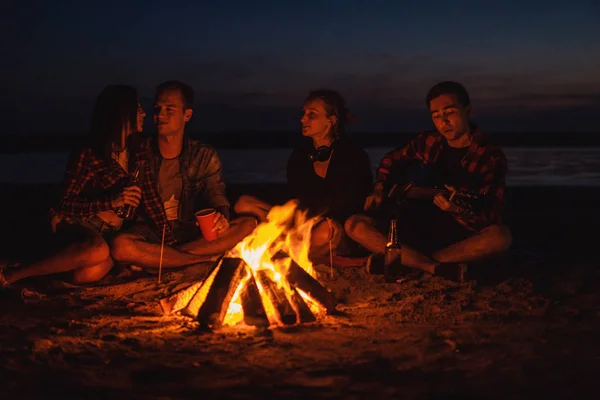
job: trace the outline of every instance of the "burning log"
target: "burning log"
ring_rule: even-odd
[[[234,295],[246,273],[246,264],[242,259],[236,258],[224,258],[203,303],[199,309],[197,319],[201,326],[207,326],[216,327],[221,325],[226,315],[231,301]]]
[[[312,322],[316,321],[316,317],[311,310],[302,297],[295,288],[294,288],[292,293],[287,296],[289,302],[291,306],[295,312],[297,316],[296,323],[305,323]]]
[[[274,325],[290,325],[296,323],[297,317],[296,313],[290,304],[285,293],[285,289],[276,287],[278,285],[269,278],[266,270],[261,270],[256,272],[255,278],[258,287],[263,293],[263,304],[270,323]]]
[[[160,301],[164,315],[178,312],[196,319],[201,326],[214,328],[223,325],[235,325],[243,321],[248,325],[259,326],[278,326],[299,323],[314,322],[321,314],[333,312],[336,306],[334,297],[319,281],[311,276],[309,272],[313,266],[308,257],[310,245],[310,232],[315,220],[306,218],[306,212],[297,212],[297,203],[291,202],[283,206],[277,206],[272,208],[266,221],[257,226],[252,234],[248,236],[231,251],[229,256],[222,259],[203,282],[198,282]]]
[[[287,278],[290,284],[308,295],[324,308],[325,308],[328,314],[335,310],[336,302],[332,293],[327,290],[323,285],[304,270],[304,269],[294,262],[292,262],[289,268]]]
[[[234,295],[239,298],[240,313],[235,321],[243,319],[246,324],[255,326],[280,325],[314,322],[320,309],[330,312],[335,308],[335,301],[332,294],[315,279],[296,263],[292,262],[287,275],[288,284],[287,289],[273,281],[269,276],[269,271],[264,269],[255,272],[253,277],[246,264],[241,258],[223,258],[214,268],[204,281],[195,283],[187,288],[183,289],[160,301],[161,307],[165,315],[181,311],[182,314],[197,319],[201,326],[218,327],[224,323],[232,324],[228,314]]]
[[[181,310],[182,314],[190,317],[195,318],[198,314],[200,308],[203,304],[214,281],[216,276],[220,269],[225,259],[221,259],[221,260],[214,268],[207,278],[203,281],[201,286],[196,292],[188,303],[185,308]],[[182,296],[184,295],[182,292]]]
[[[203,285],[203,280],[195,283],[184,289],[178,291],[174,293],[168,297],[160,300],[160,305],[164,315],[168,315],[182,310],[189,304],[191,300],[197,292]]]
[[[246,283],[241,295],[241,300],[244,316],[244,322],[249,325],[258,326],[268,326],[269,322],[263,306],[262,299],[254,278],[251,276]]]

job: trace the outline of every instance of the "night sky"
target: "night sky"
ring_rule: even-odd
[[[0,132],[86,132],[94,96],[108,83],[125,83],[137,87],[149,112],[155,84],[167,79],[182,79],[194,87],[197,97],[192,129],[212,131],[278,129],[297,130],[302,101],[310,89],[328,87],[339,90],[360,119],[355,131],[415,131],[432,127],[423,101],[428,88],[438,81],[449,79],[463,82],[472,95],[475,119],[486,131],[523,132],[599,132],[595,116],[600,114],[600,3],[596,0],[544,1],[513,0],[495,1],[285,1],[120,1],[12,1],[0,18],[2,65]]]

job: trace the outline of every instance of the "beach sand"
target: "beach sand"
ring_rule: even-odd
[[[214,332],[197,332],[195,322],[184,317],[162,317],[158,299],[205,276],[211,265],[192,267],[166,273],[160,286],[153,275],[118,270],[97,286],[67,290],[31,282],[38,295],[22,299],[18,290],[0,293],[0,377],[2,398],[146,398],[167,399],[190,398],[268,398],[279,395],[288,398],[551,398],[590,397],[599,389],[600,343],[596,337],[600,327],[600,266],[595,257],[595,233],[600,224],[596,209],[600,195],[597,188],[527,188],[509,188],[507,218],[516,240],[510,254],[485,268],[472,267],[466,283],[458,284],[425,275],[396,284],[384,283],[382,277],[366,275],[361,267],[336,267],[334,277],[322,273],[321,280],[338,298],[338,312],[315,323],[283,329],[257,330],[247,327],[228,328]],[[56,187],[2,185],[6,237],[2,254],[34,254],[43,235],[41,222],[56,192]],[[247,185],[228,188],[232,201],[241,193],[258,194],[274,203],[286,199],[283,187],[273,185]]]

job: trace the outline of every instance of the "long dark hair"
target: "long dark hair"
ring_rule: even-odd
[[[130,132],[135,131],[137,122],[138,96],[136,89],[132,87],[124,85],[109,85],[104,88],[101,93],[97,96],[92,115],[90,129],[90,146],[93,152],[98,156],[106,160],[110,159],[113,144],[118,147],[122,147],[122,135],[129,130]]]
[[[348,125],[355,120],[355,116],[351,113],[347,107],[346,102],[342,95],[336,91],[328,89],[320,89],[311,91],[303,103],[317,99],[321,99],[324,103],[324,107],[328,117],[335,116],[337,121],[331,128],[331,133],[335,139],[339,138],[340,134],[344,133]]]

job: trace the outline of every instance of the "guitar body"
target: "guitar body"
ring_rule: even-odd
[[[443,181],[439,170],[432,164],[424,164],[419,161],[408,160],[395,163],[390,172],[390,176],[384,189],[384,206],[397,214],[400,208],[405,205],[408,201],[424,201],[432,202],[434,197],[438,194],[443,194],[468,213],[478,211],[481,206],[480,197],[477,192],[471,191],[452,191],[446,188],[447,183]]]

